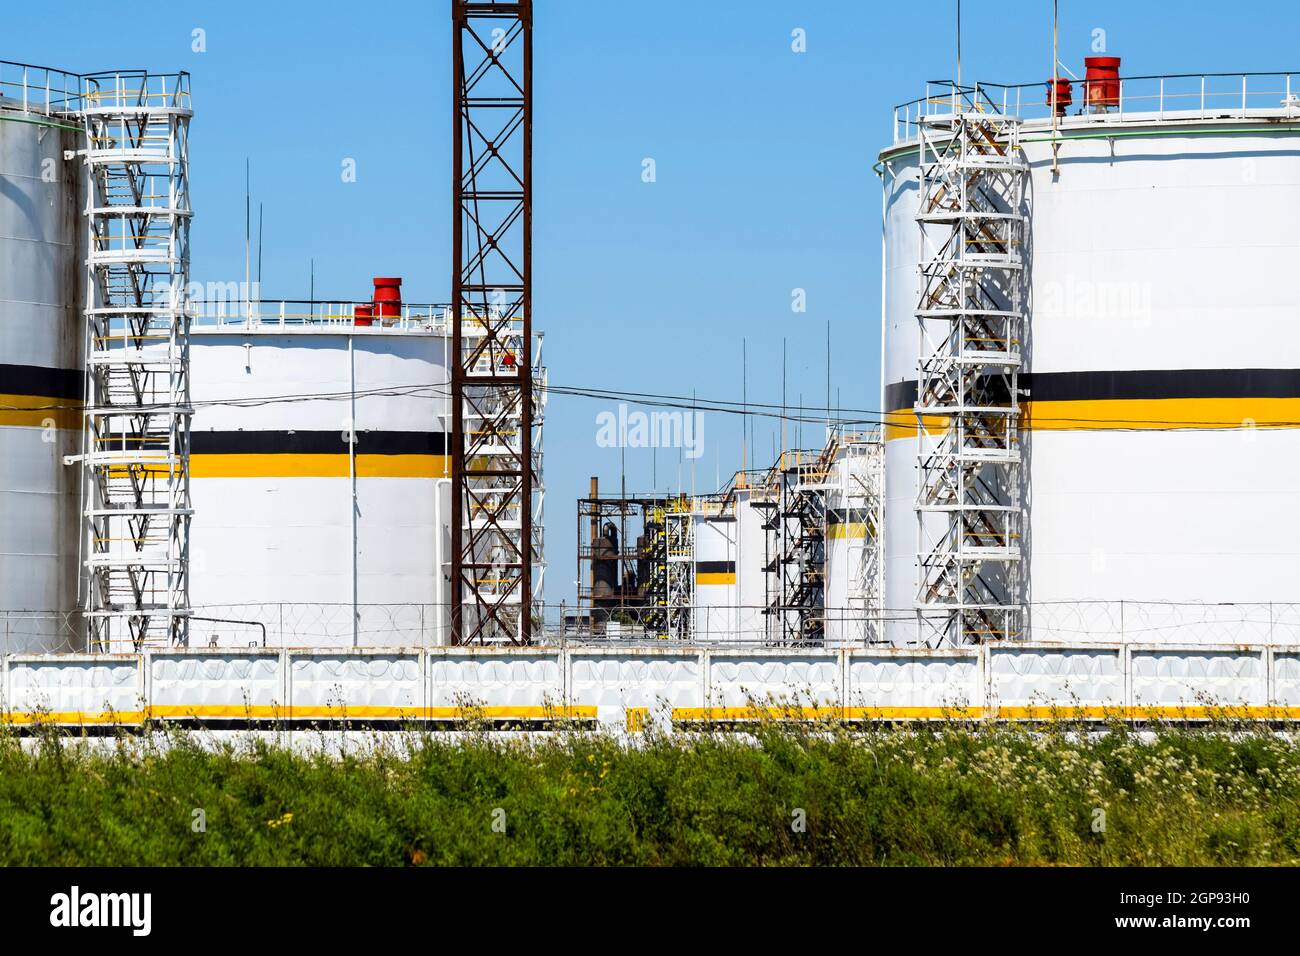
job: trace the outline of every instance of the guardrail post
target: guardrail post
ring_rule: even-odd
[[[421,689],[420,694],[420,712],[422,721],[430,719],[432,703],[430,689],[430,675],[431,669],[428,649],[422,645],[418,652],[420,664],[419,668]]]
[[[152,664],[153,650],[146,648],[141,651],[139,665],[141,669],[139,676],[140,684],[140,701],[144,719],[148,719],[152,711]]]
[[[1270,645],[1264,648],[1262,654],[1262,662],[1264,666],[1265,696],[1265,704],[1270,707],[1276,704],[1276,686],[1274,670],[1274,648]]]
[[[558,652],[559,656],[562,706],[566,709],[565,713],[572,713],[568,709],[576,704],[572,699],[572,658],[571,653],[567,647],[561,646]]]
[[[841,647],[838,652],[839,656],[840,686],[839,702],[841,717],[846,716],[850,705],[850,698],[848,685],[849,677],[849,668],[848,664],[851,651],[849,647]]]
[[[287,742],[288,737],[283,735],[292,716],[292,685],[289,653],[287,649],[282,648],[277,655],[280,671],[281,702],[280,711],[281,717],[279,723],[282,732],[281,743]]]
[[[988,644],[982,644],[978,649],[977,666],[979,699],[971,704],[980,708],[982,718],[990,719],[994,718],[994,696],[992,684],[993,680],[991,662],[992,647]]]
[[[710,707],[711,681],[711,668],[710,649],[706,647],[699,647],[700,661],[701,683],[702,694],[701,699],[701,707]]]
[[[1134,703],[1132,664],[1132,651],[1130,645],[1123,643],[1120,649],[1120,659],[1123,682],[1123,706],[1126,714],[1131,714]]]

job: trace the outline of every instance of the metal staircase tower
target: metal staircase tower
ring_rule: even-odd
[[[832,439],[821,452],[795,450],[783,453],[775,477],[777,494],[755,504],[764,510],[767,556],[764,571],[773,578],[768,588],[769,602],[766,608],[768,641],[781,646],[821,646],[825,638],[825,584],[828,476],[838,445]]]
[[[691,637],[691,618],[694,594],[695,556],[693,528],[695,518],[691,503],[684,497],[669,502],[664,515],[665,555],[665,621],[664,632],[669,639],[686,640]]]
[[[954,88],[952,113],[925,117],[920,122],[920,179],[918,220],[921,231],[920,301],[916,312],[920,335],[916,413],[918,448],[918,638],[923,645],[955,645],[1016,638],[1021,632],[1020,559],[1022,518],[1019,383],[1024,320],[1023,299],[1026,164],[1018,142],[1019,120],[1003,115],[972,91]]]
[[[534,610],[538,539],[534,529],[540,459],[535,454],[535,419],[541,411],[535,403],[531,288],[532,2],[472,2],[452,0],[454,126],[451,403],[453,415],[451,629],[452,643],[530,644],[537,631]]]
[[[188,309],[190,200],[188,182],[188,125],[192,115],[188,74],[160,75],[129,72],[84,77],[80,113],[86,135],[87,199],[86,406],[83,444],[85,559],[89,582],[85,610],[90,650],[119,651],[187,643],[189,617],[190,435],[189,330],[191,318]]]

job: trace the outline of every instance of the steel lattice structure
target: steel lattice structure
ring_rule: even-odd
[[[452,324],[452,404],[453,408],[451,621],[452,643],[530,643],[535,629],[532,586],[536,546],[533,512],[538,463],[534,454],[533,344],[531,294],[532,2],[454,2],[452,6],[454,114]]]
[[[684,498],[671,502],[665,512],[665,610],[664,631],[668,639],[687,640],[691,635],[691,621],[695,590],[695,572],[694,515],[691,503]]]
[[[969,91],[954,90],[952,113],[927,117],[920,123],[920,192],[918,220],[921,231],[920,299],[916,312],[920,334],[916,416],[919,480],[917,503],[919,582],[917,601],[919,638],[923,644],[965,644],[1018,637],[1021,632],[1019,581],[1022,524],[1019,380],[1023,336],[1024,196],[1027,166],[1018,144],[1018,121],[974,100]]]
[[[189,616],[189,526],[192,513],[189,485],[190,384],[189,379],[189,245],[188,128],[191,112],[188,73],[161,76],[133,72],[84,77],[80,113],[85,129],[87,259],[85,440],[81,458],[85,475],[85,562],[89,577],[85,609],[90,649],[104,651],[187,643]]]
[[[768,602],[765,611],[768,642],[778,646],[813,646],[822,644],[825,637],[826,538],[828,473],[838,447],[833,439],[820,452],[798,449],[783,453],[768,482],[776,492],[753,502],[765,513],[764,522]]]

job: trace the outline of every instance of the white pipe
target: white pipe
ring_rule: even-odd
[[[435,605],[434,640],[435,646],[446,646],[446,623],[450,608],[450,585],[444,590],[445,559],[443,523],[447,516],[443,507],[441,490],[444,485],[450,488],[451,478],[440,478],[435,480],[434,522],[435,532],[434,552],[435,558]]]
[[[348,339],[348,348],[350,387],[350,413],[348,433],[349,453],[349,474],[351,493],[351,541],[352,583],[352,647],[357,647],[359,643],[358,616],[359,611],[358,590],[358,503],[355,446],[356,442],[356,394],[355,381],[354,336],[349,332]]]
[[[449,643],[448,636],[449,625],[452,609],[453,590],[449,576],[445,575],[447,557],[443,539],[444,518],[448,529],[447,534],[451,534],[450,522],[460,520],[460,515],[451,513],[450,505],[444,510],[441,492],[444,485],[450,489],[451,481],[460,477],[449,473],[449,477],[435,479],[434,487],[435,539],[434,545],[435,565],[435,607],[436,617],[434,633],[436,646],[445,646]],[[438,423],[445,438],[444,452],[449,463],[451,459],[452,423],[453,409],[448,404],[446,414],[438,416]],[[451,342],[449,336],[442,336],[443,358],[442,368],[446,371],[450,385]]]

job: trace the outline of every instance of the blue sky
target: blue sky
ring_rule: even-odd
[[[535,325],[547,331],[545,355],[554,384],[740,399],[742,338],[748,340],[750,400],[780,402],[782,339],[788,340],[788,400],[821,406],[826,394],[826,331],[832,323],[832,392],[844,407],[879,407],[880,190],[871,165],[890,134],[891,106],[921,94],[925,80],[952,76],[953,3],[891,4],[844,0],[661,1],[535,0]],[[192,128],[193,274],[198,281],[242,279],[244,159],[252,160],[254,201],[265,203],[264,297],[306,298],[311,258],[315,258],[317,297],[365,297],[372,275],[401,275],[409,301],[447,300],[450,264],[450,33],[447,1],[144,4],[127,0],[109,17],[103,5],[76,0],[61,6],[56,27],[41,4],[7,6],[0,58],[85,71],[127,67],[191,71],[197,115]],[[1098,27],[1127,74],[1299,70],[1300,4],[1270,0],[1169,3],[1062,0],[1061,59],[1077,70]],[[546,427],[549,599],[573,598],[574,501],[594,473],[616,488],[621,454],[596,445],[596,415],[611,405],[559,396],[551,401]],[[1050,0],[967,0],[963,5],[963,78],[1015,83],[1045,80],[1051,60]],[[740,424],[733,416],[709,415],[694,480],[701,491],[740,465]],[[651,452],[627,451],[628,487],[651,487]],[[660,489],[678,474],[678,452],[659,451],[656,470]],[[759,462],[771,457],[772,425],[760,419],[755,426]],[[344,184],[338,174],[343,157],[357,160],[357,183]],[[191,52],[191,30],[206,30],[207,53]],[[794,288],[806,289],[807,312],[790,310]],[[655,159],[657,182],[641,182],[642,160]],[[793,29],[806,31],[807,52],[791,52]],[[821,441],[806,428],[804,444]]]

